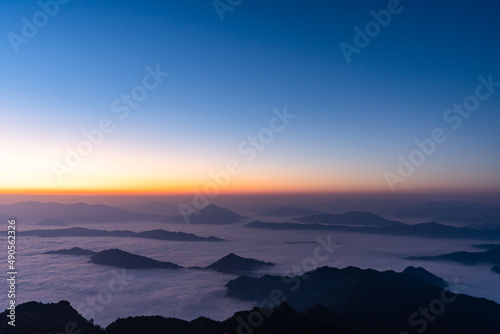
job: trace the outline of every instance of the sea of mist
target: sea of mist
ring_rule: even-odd
[[[313,257],[317,239],[330,240],[335,244],[334,252],[325,260],[318,262],[316,266],[329,266],[341,268],[349,266],[400,271],[410,265],[423,267],[446,280],[461,285],[464,293],[500,302],[500,288],[498,284],[498,274],[490,272],[491,265],[466,266],[449,262],[429,262],[404,260],[408,256],[435,255],[462,250],[479,251],[470,246],[485,242],[480,240],[431,239],[412,237],[398,237],[326,231],[277,231],[246,228],[243,223],[217,226],[137,222],[130,223],[87,224],[83,227],[110,230],[123,230],[142,231],[160,228],[171,231],[179,231],[227,239],[227,242],[183,242],[133,238],[105,237],[59,237],[47,238],[18,236],[17,268],[19,275],[17,303],[31,301],[54,302],[66,299],[85,316],[92,317],[97,324],[104,326],[119,317],[139,315],[161,315],[189,320],[202,316],[218,320],[225,319],[237,311],[250,308],[255,304],[225,297],[226,292],[224,285],[236,276],[209,271],[189,269],[174,270],[164,269],[126,270],[127,277],[132,277],[119,293],[106,294],[106,305],[99,305],[99,310],[89,308],[89,298],[94,300],[102,289],[107,289],[109,283],[121,269],[88,263],[88,256],[48,255],[43,252],[66,248],[79,247],[95,251],[116,248],[162,261],[173,262],[185,267],[206,266],[232,252],[238,255],[276,263],[274,267],[255,273],[256,277],[265,273],[280,275],[294,271],[304,271],[313,269]],[[41,229],[39,226],[18,222],[19,230]],[[6,294],[0,294],[0,305],[6,305]],[[0,289],[7,292],[7,283],[2,280]]]

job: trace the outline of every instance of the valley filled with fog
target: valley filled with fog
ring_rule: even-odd
[[[399,272],[409,266],[422,267],[460,288],[457,292],[485,298],[500,302],[499,275],[490,271],[491,265],[486,264],[470,265],[448,262],[411,261],[403,258],[413,256],[431,256],[459,251],[479,251],[471,245],[485,243],[485,240],[428,238],[405,236],[393,236],[314,230],[264,230],[245,227],[254,218],[246,218],[237,223],[222,225],[175,224],[160,222],[123,222],[78,224],[87,228],[103,230],[126,230],[138,232],[158,229],[191,233],[204,237],[213,236],[227,240],[219,242],[195,241],[191,242],[119,237],[53,237],[19,236],[17,241],[18,253],[18,303],[30,301],[55,302],[67,299],[84,317],[93,318],[97,324],[106,325],[119,317],[138,315],[160,315],[190,320],[202,316],[218,320],[227,318],[237,311],[248,309],[261,301],[249,302],[226,297],[225,284],[238,276],[206,270],[192,269],[188,267],[204,267],[232,252],[243,257],[273,262],[276,266],[253,272],[255,276],[268,274],[293,276],[323,266],[342,268],[350,266],[380,270],[393,270]],[[115,248],[161,261],[173,262],[186,269],[128,269],[123,273],[121,269],[89,263],[89,257],[43,253],[71,247],[78,247],[98,252],[107,249]],[[56,228],[18,221],[19,231]],[[315,249],[320,246],[318,238],[332,247],[333,253],[321,251],[321,257],[315,259]],[[117,292],[111,292],[109,286],[120,274],[124,283]],[[289,219],[266,217],[266,221],[288,221]],[[2,281],[0,288],[7,289],[6,283]],[[5,296],[1,295],[0,303],[4,303]]]

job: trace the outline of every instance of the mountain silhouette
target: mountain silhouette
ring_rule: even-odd
[[[397,211],[396,216],[400,218],[428,218],[432,219],[442,217],[467,218],[472,218],[492,216],[500,217],[500,205],[490,206],[485,204],[464,202],[452,201],[430,201],[410,206]]]
[[[500,224],[498,223],[482,223],[480,224],[473,224],[464,226],[467,228],[476,229],[485,229],[496,230],[500,230]]]
[[[173,263],[167,262],[162,262],[146,257],[134,254],[124,251],[117,249],[111,249],[109,250],[105,250],[92,255],[89,262],[94,264],[105,265],[128,269],[138,269],[155,268],[178,269],[182,268],[182,267]]]
[[[206,241],[213,242],[224,241],[224,239],[217,238],[212,236],[208,237],[201,237],[193,234],[181,232],[172,232],[160,229],[140,232],[135,232],[124,230],[118,230],[112,231],[92,229],[77,227],[72,228],[51,230],[33,230],[18,232],[18,234],[25,236],[54,237],[65,237],[69,236],[74,237],[126,237],[141,238],[176,241]]]
[[[493,249],[488,251],[480,252],[468,252],[464,251],[456,252],[435,256],[429,256],[411,257],[405,258],[410,260],[431,261],[451,261],[456,262],[467,265],[473,265],[481,263],[500,265],[500,249]]]
[[[311,209],[303,208],[298,208],[292,207],[286,206],[288,207],[284,207],[268,210],[257,214],[254,216],[271,217],[295,217],[302,216],[315,215],[324,214],[325,212],[320,211]]]
[[[0,214],[4,214],[28,221],[39,221],[40,217],[51,217],[70,224],[76,224],[108,222],[120,222],[141,221],[164,222],[167,216],[145,213],[137,213],[121,210],[110,206],[99,204],[88,204],[80,202],[69,204],[64,204],[51,202],[47,203],[35,202],[31,201],[29,202],[22,202],[14,204],[4,205],[0,204]]]
[[[411,225],[401,223],[400,225],[379,227],[367,226],[358,226],[330,225],[314,223],[288,223],[290,222],[280,223],[255,221],[244,225],[245,227],[254,228],[276,230],[325,230],[352,233],[378,234],[396,236],[414,236],[430,238],[468,239],[498,240],[500,237],[500,230],[459,228],[452,226],[442,225],[434,222]]]
[[[488,250],[495,249],[500,249],[500,244],[480,244],[476,245],[472,245],[472,247],[480,249]]]
[[[410,275],[418,278],[424,281],[432,284],[441,288],[445,288],[448,287],[448,283],[446,281],[439,277],[420,267],[416,267],[410,266],[403,271],[402,270],[402,274]]]
[[[209,269],[216,270],[216,271],[229,274],[237,274],[242,273],[249,272],[270,266],[274,266],[274,263],[261,261],[249,258],[244,258],[237,255],[233,253],[231,253],[210,265],[205,268]]]
[[[97,253],[95,252],[90,250],[84,249],[78,247],[74,247],[70,249],[64,249],[52,251],[45,252],[44,254],[55,254],[74,255],[92,255]]]
[[[473,218],[465,217],[438,217],[433,219],[434,221],[442,223],[452,223],[467,224],[471,226],[478,225],[476,226],[481,226],[487,224],[500,224],[500,217],[492,216],[483,216],[479,217],[471,217]]]
[[[228,209],[218,207],[214,204],[210,204],[202,209],[195,213],[190,214],[187,218],[181,215],[178,215],[170,217],[169,220],[177,223],[186,223],[186,218],[192,224],[205,224],[216,225],[229,224],[233,223],[240,222],[244,217]]]
[[[327,334],[361,334],[351,330],[343,328],[321,314],[316,310],[310,315],[295,310],[285,303],[281,303],[278,307],[269,310],[256,307],[251,310],[237,312],[231,317],[223,321],[215,321],[208,318],[202,317],[189,321],[159,316],[137,316],[117,319],[104,329],[83,318],[67,301],[46,304],[35,302],[24,303],[15,308],[19,319],[14,327],[7,324],[6,312],[0,313],[0,334],[30,334],[61,333],[61,327],[68,334],[131,334],[145,333],[150,334],[213,334],[236,333],[275,334],[302,334],[306,333]],[[254,329],[251,325],[253,316],[266,314],[261,324]]]
[[[386,271],[382,272],[352,267],[341,269],[323,267],[296,277],[264,276],[260,278],[240,277],[227,283],[228,293],[239,299],[267,302],[265,308],[256,307],[250,310],[236,312],[233,316],[221,322],[202,317],[189,321],[161,316],[136,316],[117,319],[103,329],[82,317],[67,301],[45,304],[34,302],[27,302],[16,307],[16,328],[8,325],[8,309],[0,314],[0,334],[18,334],[60,333],[70,323],[75,326],[71,328],[72,333],[89,334],[135,334],[139,333],[156,334],[170,333],[183,334],[213,334],[236,333],[269,334],[302,334],[307,333],[330,334],[370,334],[403,333],[450,334],[498,334],[500,330],[499,314],[500,305],[486,299],[454,293],[407,274]]]
[[[414,276],[392,271],[379,271],[349,267],[342,269],[322,267],[299,276],[285,277],[266,275],[259,278],[242,276],[230,281],[226,284],[228,297],[249,301],[278,300],[284,300],[296,310],[310,314],[308,310],[314,309],[318,317],[326,318],[340,326],[358,331],[360,333],[382,333],[421,332],[425,323],[426,333],[500,333],[500,323],[497,318],[500,313],[500,305],[487,299],[472,297],[462,294],[458,295]],[[423,317],[419,310],[433,308],[437,302],[446,310],[433,317],[434,322],[422,321]],[[450,288],[453,292],[460,286]]]
[[[0,314],[0,333],[5,334],[33,334],[58,333],[70,328],[70,332],[84,334],[105,334],[103,330],[86,319],[70,305],[69,301],[61,301],[57,303],[50,303],[46,304],[38,302],[32,301],[16,306],[16,318],[15,327],[8,324],[9,318],[7,318],[8,310]],[[69,323],[71,327],[67,327]]]
[[[500,274],[500,266],[493,266],[491,269],[491,271],[496,273]]]
[[[388,220],[374,214],[366,212],[350,212],[342,214],[326,214],[314,215],[296,218],[297,221],[304,222],[308,222],[324,224],[345,225],[374,226],[382,227],[393,226],[398,226],[405,225],[399,222]]]

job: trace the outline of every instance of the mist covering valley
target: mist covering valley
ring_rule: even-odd
[[[289,207],[277,205],[272,209],[248,208],[235,216],[229,207],[210,206],[209,215],[200,214],[198,224],[179,223],[174,211],[158,213],[159,204],[148,206],[157,212],[135,213],[120,221],[128,212],[125,207],[37,203],[33,202],[3,206],[1,214],[14,214],[20,231],[18,239],[19,303],[31,301],[54,302],[67,299],[86,319],[94,319],[95,323],[104,326],[121,317],[156,314],[190,320],[203,316],[216,320],[226,319],[238,311],[250,309],[261,302],[227,297],[226,284],[240,275],[214,271],[195,269],[207,266],[231,253],[244,257],[276,264],[244,274],[258,278],[265,274],[295,276],[322,266],[341,268],[352,266],[367,269],[402,271],[409,266],[422,267],[462,290],[457,292],[500,302],[499,275],[491,270],[492,265],[485,263],[466,265],[450,261],[434,261],[407,258],[414,257],[429,257],[461,251],[480,252],[477,245],[500,244],[500,238],[480,239],[447,237],[435,238],[334,231],[326,229],[300,230],[251,228],[245,225],[259,220],[274,223],[304,224],[305,216],[293,217],[297,213],[329,215],[328,219],[340,219],[343,225],[353,224],[375,228],[372,221],[349,221],[338,207],[328,212],[314,207]],[[179,269],[126,269],[90,263],[88,256],[43,253],[77,247],[94,252],[115,249],[184,267]],[[452,202],[434,202],[420,207],[418,212],[403,213],[399,208],[392,214],[381,214],[382,219],[371,213],[360,215],[384,225],[386,221],[416,224],[430,222],[432,218],[415,218],[415,216],[450,215],[446,210],[459,204]],[[158,231],[183,232],[177,236],[194,235],[202,238],[172,240],[138,236],[143,231]],[[474,210],[455,213],[460,217],[472,218],[497,214],[498,206],[476,206]],[[53,231],[73,231],[75,227],[82,227],[76,231],[94,231],[92,236],[75,234],[54,236],[25,232],[38,230]],[[125,284],[118,293],[110,293],[110,283],[121,277]],[[86,219],[98,213],[107,215],[110,221]],[[217,213],[226,219],[228,212],[234,221],[221,224],[217,220]],[[460,221],[455,226],[462,228],[471,226]],[[463,202],[461,208],[475,206]],[[114,236],[107,231],[123,231]],[[437,206],[441,205],[441,210],[427,208]],[[137,220],[141,215],[150,219]]]

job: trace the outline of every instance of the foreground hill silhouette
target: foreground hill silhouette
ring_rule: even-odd
[[[396,236],[414,236],[430,238],[470,239],[495,240],[500,240],[500,230],[462,228],[434,223],[435,222],[410,225],[401,223],[400,225],[388,226],[381,227],[332,225],[313,223],[280,223],[256,221],[244,225],[245,227],[254,228],[276,230],[325,230],[352,233],[359,233],[376,234]]]
[[[340,269],[322,267],[299,276],[285,277],[267,275],[260,278],[239,277],[227,283],[228,295],[236,298],[258,302],[266,307],[238,312],[224,321],[216,321],[201,317],[192,321],[188,321],[160,316],[140,316],[117,319],[104,329],[87,322],[66,302],[47,304],[29,302],[18,306],[16,328],[7,325],[7,312],[0,313],[0,334],[18,333],[29,334],[64,332],[65,325],[72,322],[74,332],[81,328],[80,334],[134,334],[138,333],[159,334],[167,333],[188,334],[216,334],[235,333],[280,334],[329,333],[348,334],[424,333],[435,334],[500,334],[500,324],[498,320],[500,305],[486,299],[456,294],[408,274],[391,271],[382,272],[351,267]],[[463,291],[465,287],[454,285],[450,289]]]
[[[244,217],[228,209],[218,207],[214,204],[210,204],[202,209],[195,213],[190,214],[187,218],[182,215],[176,215],[169,218],[169,221],[180,223],[186,223],[186,218],[190,224],[203,224],[218,225],[229,224],[233,223],[240,222]]]
[[[283,303],[277,307],[270,310],[257,308],[247,311],[241,311],[236,313],[231,317],[223,321],[216,321],[201,317],[189,322],[173,318],[167,318],[160,316],[153,316],[131,317],[124,319],[118,319],[106,328],[106,334],[135,334],[139,333],[158,334],[172,333],[181,334],[222,334],[227,333],[250,334],[305,334],[309,333],[322,334],[355,334],[356,332],[342,327],[324,316],[316,314],[308,314],[296,311],[287,304]],[[257,318],[258,323],[252,322],[256,316],[261,314],[262,318]]]
[[[142,238],[175,241],[210,241],[208,242],[224,241],[224,239],[217,238],[212,236],[208,237],[201,237],[190,233],[178,232],[172,232],[160,229],[141,232],[135,232],[124,230],[118,230],[112,231],[92,229],[77,227],[72,228],[51,230],[34,230],[19,232],[17,233],[24,236],[55,237],[65,237],[69,236],[74,237],[125,237]]]
[[[5,334],[34,334],[63,333],[98,334],[105,334],[101,328],[91,323],[80,315],[67,301],[61,301],[57,303],[53,303],[45,304],[32,301],[16,306],[16,318],[15,327],[10,326],[7,322],[10,321],[5,311],[0,314],[0,333]]]
[[[432,284],[439,287],[444,288],[448,287],[449,284],[444,280],[441,278],[429,272],[423,268],[419,267],[408,266],[403,272],[402,270],[402,274],[410,275],[418,278],[424,281]]]
[[[353,267],[342,269],[323,267],[299,276],[285,277],[267,275],[260,278],[242,276],[227,283],[229,297],[250,301],[255,300],[285,299],[291,307],[307,314],[328,315],[323,317],[335,322],[340,326],[364,333],[378,333],[423,332],[425,326],[425,333],[500,333],[500,323],[498,319],[500,312],[500,305],[488,300],[464,295],[458,295],[413,276],[392,271],[381,272],[369,269],[365,270]],[[425,308],[433,320],[425,320],[420,310]],[[466,288],[458,285],[449,288],[462,291]],[[413,326],[408,320],[413,317]],[[443,306],[438,312],[437,305]],[[310,311],[316,308],[316,314]]]
[[[89,262],[96,264],[103,265],[107,265],[121,268],[130,269],[140,269],[157,268],[174,269],[178,269],[183,268],[176,264],[168,262],[163,262],[117,249],[111,249],[99,252],[91,256]]]
[[[349,212],[342,214],[327,214],[313,215],[297,218],[296,220],[300,222],[308,222],[324,224],[345,225],[375,226],[381,227],[394,226],[398,226],[405,225],[399,222],[388,220],[374,214],[366,212]]]
[[[228,274],[238,274],[252,271],[275,265],[274,263],[261,261],[249,258],[244,258],[237,255],[233,253],[231,253],[226,256],[222,258],[214,263],[205,268],[210,269],[220,272]]]
[[[480,252],[467,252],[463,251],[450,253],[436,256],[429,256],[411,257],[405,258],[410,260],[433,261],[451,261],[456,262],[467,265],[473,265],[481,263],[500,265],[500,249],[493,249],[488,251]]]
[[[202,317],[189,321],[159,316],[141,316],[122,318],[116,320],[104,329],[89,322],[85,319],[65,300],[58,303],[45,304],[34,302],[21,304],[17,309],[18,319],[14,328],[7,324],[6,312],[0,313],[0,334],[38,334],[55,333],[102,334],[163,334],[167,333],[182,334],[213,334],[236,333],[277,334],[283,333],[294,334],[314,333],[321,334],[353,334],[360,333],[343,328],[314,310],[312,314],[300,313],[284,303],[271,310],[257,308],[247,311],[241,311],[236,313],[231,317],[223,321],[216,321]],[[254,314],[267,314],[261,325],[254,328],[250,325],[249,320]]]

